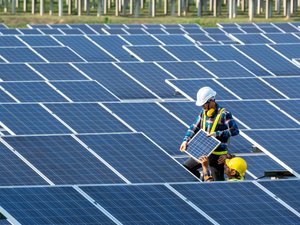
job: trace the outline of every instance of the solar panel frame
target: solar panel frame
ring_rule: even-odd
[[[206,132],[204,130],[200,129],[193,137],[189,142],[186,150],[185,153],[189,155],[193,158],[198,161],[201,156],[209,156],[221,143],[219,140],[212,136],[210,136],[208,137]]]

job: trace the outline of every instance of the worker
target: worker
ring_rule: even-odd
[[[229,138],[239,134],[239,130],[237,125],[230,112],[223,108],[215,101],[216,93],[212,88],[208,87],[203,87],[198,90],[196,105],[201,107],[200,112],[195,121],[188,129],[182,143],[180,147],[180,151],[184,152],[187,148],[189,142],[194,135],[201,129],[202,129],[208,133],[207,137],[208,136],[213,136],[222,142],[218,147],[218,148],[213,151],[208,158],[211,171],[213,179],[217,181],[221,181],[225,179],[224,176],[224,162],[221,160],[219,160],[220,156],[228,154],[228,148]],[[191,157],[182,164],[198,178],[200,175],[199,168],[201,168],[201,163]]]
[[[239,157],[232,157],[232,155],[230,159],[225,159],[225,165],[224,163],[225,168],[225,172],[224,172],[227,176],[227,180],[230,181],[241,181],[245,179],[245,173],[247,169],[247,164],[245,160]],[[208,157],[206,156],[202,156],[198,159],[202,165],[203,172],[202,175],[201,180],[204,181],[213,181],[213,179],[210,173],[208,166]]]

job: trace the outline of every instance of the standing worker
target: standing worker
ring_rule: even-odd
[[[204,87],[198,90],[196,105],[202,107],[202,108],[194,123],[188,129],[182,143],[180,147],[180,151],[184,152],[188,145],[188,143],[195,134],[201,129],[205,130],[209,134],[206,136],[213,136],[222,142],[216,150],[212,152],[208,158],[209,165],[211,170],[212,176],[215,181],[224,181],[224,162],[227,157],[228,150],[228,146],[229,138],[239,134],[239,130],[237,125],[230,112],[221,107],[217,104],[215,100],[216,92],[209,87]],[[201,167],[201,163],[194,159],[190,157],[183,165],[196,176],[200,178],[200,172],[197,170]]]

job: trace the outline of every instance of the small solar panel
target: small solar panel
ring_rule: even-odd
[[[211,153],[213,151],[219,146],[221,142],[214,137],[212,136],[208,137],[206,132],[204,130],[200,129],[197,133],[190,141],[187,149],[185,152],[197,160],[202,156],[204,155],[209,156]]]

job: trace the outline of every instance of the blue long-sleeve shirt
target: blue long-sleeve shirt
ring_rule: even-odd
[[[239,134],[239,130],[237,125],[230,112],[225,109],[223,109],[225,110],[221,113],[220,118],[215,130],[216,134],[216,138],[221,141],[221,142],[220,146],[215,150],[219,151],[222,151],[227,150],[228,146],[229,138],[232,136],[238,135]],[[188,141],[202,128],[202,124],[203,110],[201,109],[199,114],[196,119],[194,123],[190,125],[189,129],[188,129],[184,138],[184,141]],[[205,131],[210,132],[212,126],[216,117],[217,117],[217,113],[216,112],[214,116],[210,118],[206,115],[206,120]],[[217,108],[219,113],[222,108],[217,104],[216,108]]]

